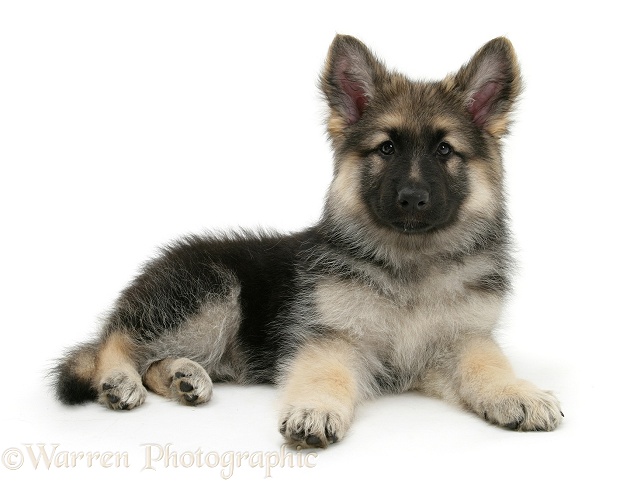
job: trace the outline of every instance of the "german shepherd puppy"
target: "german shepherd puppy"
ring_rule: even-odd
[[[460,404],[490,422],[514,430],[554,430],[563,418],[556,397],[516,377],[492,336],[510,285],[511,258],[504,194],[501,138],[508,132],[511,111],[522,84],[513,45],[503,37],[487,42],[460,71],[437,82],[413,81],[386,68],[365,45],[353,37],[337,35],[331,46],[320,82],[329,109],[327,127],[334,153],[334,175],[320,222],[303,232],[287,235],[266,233],[187,237],[164,249],[123,291],[110,313],[98,338],[70,350],[55,369],[57,397],[70,405],[93,399],[114,410],[128,410],[143,404],[148,390],[191,406],[211,399],[214,380],[232,380],[242,383],[273,382],[282,388],[282,406],[279,429],[288,442],[305,447],[325,447],[343,438],[352,422],[357,404],[379,394],[416,390]]]

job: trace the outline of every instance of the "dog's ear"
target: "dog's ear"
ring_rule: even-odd
[[[321,86],[330,110],[328,125],[328,130],[333,137],[339,134],[344,128],[355,123],[359,120],[375,93],[375,87],[381,80],[385,72],[385,68],[362,42],[351,36],[337,35],[331,45],[320,82]]]
[[[486,44],[475,54],[471,60],[458,71],[454,78],[455,87],[460,91],[466,108],[475,124],[495,137],[500,137],[508,132],[511,111],[522,86],[519,65],[512,44],[508,39],[501,37],[492,40]]]

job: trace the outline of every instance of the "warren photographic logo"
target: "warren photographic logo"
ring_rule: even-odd
[[[103,469],[137,469],[141,471],[155,471],[175,469],[203,468],[216,469],[224,480],[230,479],[238,470],[261,470],[266,478],[273,476],[276,470],[289,469],[311,469],[316,466],[318,453],[305,450],[292,450],[283,444],[278,451],[210,451],[199,448],[195,450],[179,450],[171,444],[143,443],[139,445],[139,450],[134,452],[124,451],[95,451],[67,450],[59,444],[51,444],[37,443],[7,448],[3,451],[0,464],[5,470],[31,470],[48,471],[62,469],[85,468],[99,467]]]

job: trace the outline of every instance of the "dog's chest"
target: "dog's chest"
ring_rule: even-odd
[[[494,328],[501,310],[501,298],[496,295],[470,289],[471,281],[478,274],[474,266],[463,266],[441,270],[434,270],[417,282],[387,282],[383,285],[366,284],[358,280],[330,278],[317,285],[317,306],[320,323],[346,335],[365,349],[370,349],[389,357],[390,361],[399,365],[418,363],[432,355],[426,351],[443,343],[451,343],[465,332],[488,332]]]

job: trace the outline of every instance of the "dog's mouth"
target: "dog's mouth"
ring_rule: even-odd
[[[424,233],[432,230],[435,226],[423,222],[409,221],[400,221],[396,222],[392,222],[390,225],[396,230],[402,232],[406,234],[413,234]]]
[[[394,231],[409,235],[412,234],[425,234],[434,231],[448,223],[452,216],[437,212],[432,211],[412,213],[402,213],[384,209],[380,205],[377,209],[371,208],[373,216],[379,224]]]
[[[455,217],[452,213],[442,218],[430,216],[424,219],[410,216],[408,217],[395,218],[392,220],[386,220],[385,224],[390,226],[395,231],[399,231],[405,234],[428,234],[448,226],[454,221]]]

